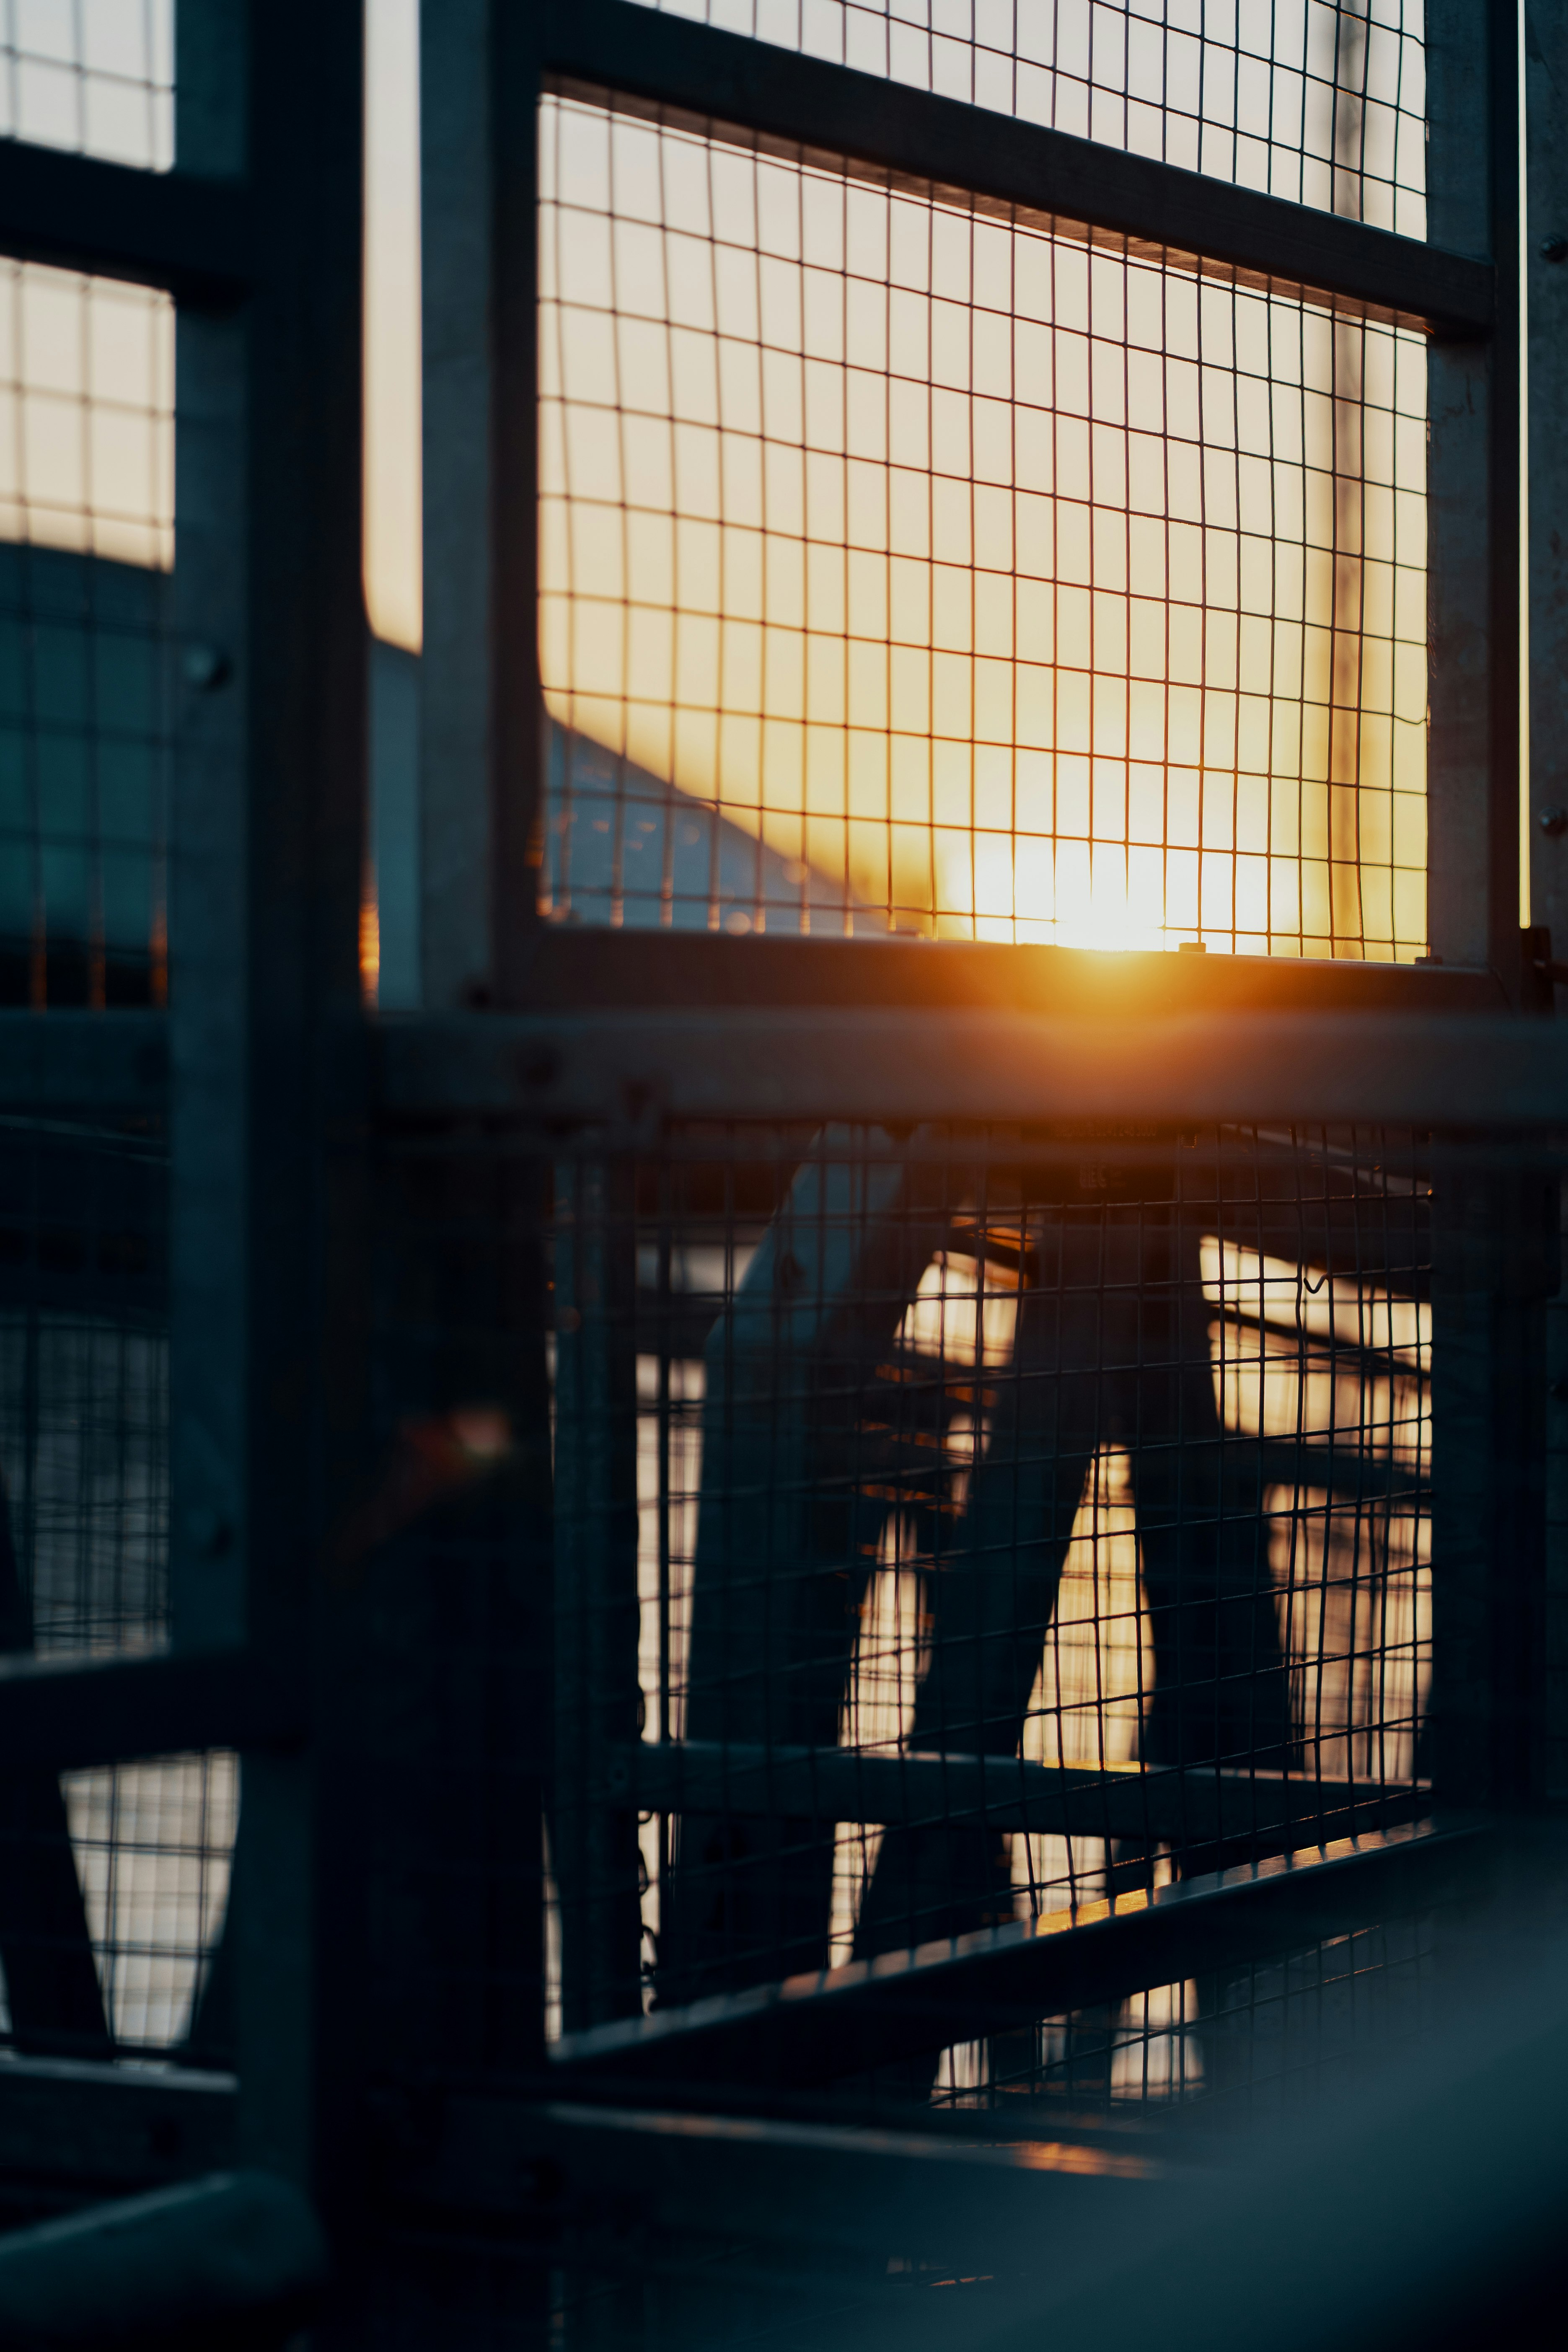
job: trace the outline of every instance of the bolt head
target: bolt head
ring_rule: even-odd
[[[1555,838],[1568,832],[1568,808],[1554,806],[1541,810],[1537,821],[1540,829],[1546,836]]]
[[[1568,236],[1559,233],[1552,233],[1542,238],[1539,247],[1542,257],[1550,264],[1559,264],[1568,257]]]
[[[221,648],[210,643],[196,641],[186,646],[182,657],[182,671],[186,683],[196,691],[211,691],[222,686],[229,677],[230,668],[227,657]]]

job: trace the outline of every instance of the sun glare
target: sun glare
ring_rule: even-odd
[[[1137,949],[1195,940],[1240,951],[1410,957],[1425,948],[1425,360],[1419,339],[1019,223],[559,99],[542,113],[540,645],[548,706],[558,723],[826,881],[848,929],[868,909],[905,933]]]

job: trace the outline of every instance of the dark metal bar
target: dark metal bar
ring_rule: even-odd
[[[1432,1776],[1443,1801],[1525,1807],[1539,1800],[1550,1768],[1542,1745],[1542,1707],[1547,1673],[1545,1565],[1545,1301],[1559,1284],[1554,1184],[1542,1176],[1458,1169],[1439,1187],[1433,1212],[1432,1482],[1433,1486],[1433,1603]],[[1552,1034],[1551,1024],[1521,1023],[1521,1033]]]
[[[563,1163],[558,1173],[553,1261],[557,1344],[555,1385],[554,1704],[555,1752],[551,1809],[552,1853],[561,1907],[563,2014],[570,2029],[637,2012],[641,2005],[641,1929],[636,1811],[597,1768],[608,1747],[636,1738],[641,1705],[638,1683],[637,1499],[634,1201],[625,1162]]]
[[[1564,452],[1559,423],[1568,407],[1568,18],[1552,7],[1527,6],[1525,56],[1529,249],[1525,257],[1528,305],[1527,517],[1529,575],[1529,737],[1524,765],[1531,794],[1528,855],[1531,922],[1546,929],[1559,956],[1568,950],[1568,541],[1562,532]]]
[[[53,1108],[100,1111],[163,1109],[166,1099],[168,1078],[168,1022],[163,1013],[133,1011],[108,1013],[54,1011],[46,1016],[9,1009],[0,1012],[0,1106],[38,1113]]]
[[[1191,1844],[1279,1837],[1286,1851],[1311,1830],[1333,1838],[1419,1818],[1430,1810],[1430,1792],[1415,1785],[1377,1785],[1214,1768],[1103,1769],[1089,1767],[1048,1767],[997,1756],[877,1755],[841,1749],[694,1740],[677,1744],[628,1743],[611,1751],[602,1780],[606,1798],[656,1811],[770,1816],[909,1825],[983,1822],[998,1830]]]
[[[1008,2031],[1046,2017],[1310,1944],[1391,1906],[1423,1906],[1452,1889],[1489,1850],[1484,1831],[1469,1826],[1388,1832],[1039,1918],[768,1986],[563,2038],[555,2049],[561,2081],[721,2080],[805,2084],[846,2078],[957,2042]]]
[[[491,982],[489,848],[491,824],[491,672],[499,652],[489,624],[497,525],[494,509],[492,193],[489,0],[450,0],[420,16],[421,235],[424,635],[419,664],[418,921],[420,964],[417,1001],[432,1010],[459,1005]],[[535,527],[531,516],[524,530],[531,547]]]
[[[1429,353],[1427,403],[1428,751],[1427,935],[1429,950],[1448,963],[1491,963],[1496,946],[1491,921],[1495,837],[1490,813],[1493,795],[1494,499],[1516,496],[1495,474],[1491,436],[1497,346],[1449,341]],[[1489,10],[1468,0],[1429,0],[1425,25],[1428,130],[1428,229],[1440,244],[1477,257],[1491,254],[1494,226],[1489,161]],[[1512,998],[1515,957],[1498,978]]]
[[[925,1121],[1075,1119],[1241,1121],[1292,1126],[1325,1121],[1441,1129],[1461,1111],[1466,1129],[1552,1127],[1568,1118],[1568,1036],[1544,1023],[1257,1015],[1151,1021],[1059,1021],[1005,1013],[851,1011],[624,1013],[548,1018],[460,1015],[380,1024],[377,1037],[382,1108],[404,1115],[510,1114],[561,1122],[609,1122],[633,1135],[653,1131],[661,1118],[848,1119],[885,1126]]]
[[[492,0],[489,102],[491,180],[490,265],[492,449],[489,641],[490,645],[489,904],[491,957],[488,977],[496,1003],[521,1007],[531,1001],[522,983],[528,940],[538,923],[539,833],[543,822],[544,749],[538,652],[537,299],[538,203],[537,131],[540,89],[531,12]]]
[[[289,1657],[310,1704],[309,1741],[294,1751],[256,1751],[245,1770],[242,1901],[232,1923],[243,2157],[318,2195],[336,2231],[353,2231],[364,2190],[363,2089],[369,1930],[362,1710],[374,1655],[366,1581],[333,1570],[332,1538],[367,1483],[369,1236],[363,1126],[358,930],[364,849],[367,676],[362,560],[363,10],[351,0],[278,0],[259,11],[232,0],[195,0],[181,10],[176,135],[210,139],[210,168],[246,176],[256,242],[256,289],[231,337],[184,352],[178,393],[182,521],[195,493],[203,562],[186,585],[211,588],[234,683],[201,698],[208,714],[182,781],[181,815],[196,814],[195,839],[182,834],[171,962],[175,1052],[175,1422],[199,1412],[211,1454],[191,1441],[176,1462],[175,1517],[194,1514],[184,1628],[202,1646],[245,1631]]]
[[[56,1772],[217,1747],[248,1749],[288,1748],[303,1738],[303,1691],[296,1676],[270,1668],[250,1653],[237,1650],[88,1661],[71,1658],[0,1660],[0,1767],[36,1765]]]
[[[1521,934],[1521,555],[1523,520],[1521,492],[1521,331],[1520,264],[1521,221],[1519,23],[1508,7],[1495,5],[1485,11],[1488,40],[1486,152],[1490,216],[1488,249],[1496,270],[1496,331],[1488,352],[1491,378],[1488,546],[1490,765],[1489,804],[1489,960],[1521,1005],[1535,1011],[1551,1009],[1551,987],[1542,990]]]
[[[173,2345],[223,2336],[234,2343],[281,2342],[308,2315],[327,2279],[327,2250],[317,2218],[299,2190],[284,2181],[255,2171],[213,2175],[8,2233],[0,2242],[0,2335],[12,2343],[92,2347],[152,2341]]]
[[[1476,1014],[1506,1009],[1507,992],[1485,965],[1421,967],[1244,956],[1106,953],[1037,945],[755,937],[562,928],[538,928],[519,946],[518,987],[535,1012],[612,1007],[872,1005],[1163,1016],[1175,1012],[1310,1011],[1343,1013]]]
[[[1166,2156],[1109,2132],[1095,2137],[1067,2126],[1062,2139],[981,2147],[924,2131],[777,2121],[458,2095],[444,2103],[433,2149],[399,2173],[398,2192],[424,2214],[503,2216],[541,2237],[598,2231],[666,2247],[694,2228],[752,2245],[787,2248],[795,2263],[810,2249],[864,2254],[902,2250],[966,2269],[987,2267],[1022,2234],[1037,2244],[1041,2232],[1069,2232],[1101,2210],[1135,2231],[1148,2197],[1173,2168]]]
[[[0,140],[0,247],[7,255],[166,289],[186,304],[223,307],[243,299],[254,270],[249,199],[241,185],[180,171],[160,173],[57,152],[12,137]]]
[[[173,1007],[167,1021],[171,1100],[169,1185],[170,1578],[174,1641],[201,1652],[243,1642],[250,1538],[246,1423],[251,1297],[241,1202],[246,1199],[249,1076],[247,1059],[247,742],[252,714],[247,508],[248,314],[181,310],[175,318],[175,506],[179,543],[172,586],[175,641],[205,643],[217,658],[213,686],[174,696],[170,831],[178,854],[169,915]],[[176,17],[175,123],[178,157],[215,184],[244,187],[248,98],[244,20],[229,0],[188,0]]]
[[[1142,157],[616,0],[557,0],[540,11],[539,50],[553,79],[638,97],[718,131],[779,143],[830,166],[844,156],[949,199],[1051,218],[1068,234],[1077,223],[1184,262],[1200,260],[1283,294],[1331,295],[1368,316],[1426,323],[1450,333],[1484,335],[1491,327],[1495,296],[1488,262]]]
[[[76,2060],[12,2059],[0,2069],[0,2210],[32,2214],[54,2202],[149,2189],[226,2166],[233,2158],[236,2087],[233,2075],[184,2070],[154,2073]]]
[[[1530,919],[1541,947],[1568,952],[1568,537],[1561,530],[1568,450],[1559,425],[1568,408],[1568,14],[1536,4],[1524,10],[1527,171],[1528,405],[1526,417],[1529,589],[1528,740]],[[1541,1702],[1541,1786],[1557,1802],[1568,1792],[1568,1649],[1563,1615],[1568,1582],[1568,1302],[1560,1284],[1546,1307],[1545,1486],[1545,1581]]]

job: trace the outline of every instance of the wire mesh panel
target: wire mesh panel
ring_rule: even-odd
[[[34,1010],[160,1005],[166,1001],[167,793],[174,709],[167,596],[174,555],[174,306],[163,293],[11,259],[0,265],[0,1002]],[[169,1639],[166,1137],[162,1125],[85,1112],[9,1121],[0,1251],[0,1442],[13,1600],[6,1604],[7,1647],[99,1656],[159,1648]],[[190,2032],[203,1960],[224,1909],[236,1798],[236,1759],[218,1754],[16,1784],[5,1969],[12,2032],[23,2046],[163,2048]],[[169,163],[169,12],[121,9],[10,12],[5,92],[18,133],[150,165]]]
[[[1426,157],[1424,11],[1415,0],[1241,0],[1222,11],[1166,0],[655,0],[641,4],[980,106],[1420,236],[1425,229]]]
[[[1425,1811],[1423,1724],[1430,1667],[1430,1175],[1424,1149],[1399,1136],[1212,1130],[1133,1135],[1067,1128],[1030,1134],[695,1132],[637,1171],[574,1167],[556,1194],[557,1705],[577,1736],[559,1762],[563,1813],[601,1821],[557,1847],[565,2022],[582,2024],[1052,1912],[1299,1843],[1300,1823],[1373,1826]]]
[[[174,0],[7,0],[0,15],[0,134],[142,168],[167,170],[174,161]]]
[[[542,1952],[537,1934],[544,1832],[541,1777],[550,1723],[550,1430],[542,1248],[547,1178],[535,1151],[511,1151],[464,1129],[418,1124],[385,1134],[379,1160],[374,1419],[363,1484],[333,1538],[326,1570],[335,1590],[374,1593],[368,1700],[348,1688],[342,1701],[362,1776],[355,1833],[373,1858],[375,1913],[363,2006],[370,2037],[429,2075],[521,2072],[535,2059],[543,2035]]]
[[[1236,950],[1410,961],[1426,949],[1426,352],[1418,335],[1266,294],[1048,219],[998,218],[817,155],[805,161],[584,94],[546,100],[541,130],[542,661],[552,730],[542,885],[553,920]]]
[[[166,804],[170,705],[165,602],[173,554],[173,305],[157,292],[20,263],[0,263],[0,989],[4,1001],[35,1006],[162,1002],[165,992]]]
[[[934,2109],[1011,2116],[1173,2112],[1228,2125],[1246,2116],[1293,2110],[1352,2091],[1367,2065],[1430,2032],[1437,2004],[1440,1938],[1431,1915],[1416,1914],[1357,1927],[1315,1945],[1225,1972],[1149,1989],[1118,2001],[1044,2020],[1030,2029],[952,2047],[939,2060],[930,2098]]]
[[[142,1654],[165,1647],[170,1636],[166,1143],[162,1118],[82,1114],[7,1118],[0,1157],[0,1646],[59,1659]],[[18,1769],[0,1792],[0,1941],[9,2037],[17,2047],[92,2053],[170,2048],[191,2034],[204,1965],[224,1916],[237,1794],[237,1759],[218,1752],[64,1775]]]

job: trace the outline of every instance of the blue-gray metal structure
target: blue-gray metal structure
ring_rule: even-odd
[[[26,1138],[26,1199],[0,1216],[142,1237],[92,1276],[167,1313],[170,1643],[151,1654],[37,1664],[8,1543],[0,1550],[5,1824],[32,1864],[6,1876],[0,1936],[16,2047],[0,2085],[0,2191],[18,2216],[210,2171],[236,2158],[303,2189],[327,2229],[336,2282],[321,2343],[638,2341],[638,2281],[668,2163],[706,2203],[692,2266],[716,2245],[798,2235],[820,2247],[802,2150],[866,2199],[853,2261],[991,2259],[957,2151],[835,2122],[879,2068],[924,2099],[937,2053],[986,2042],[1004,2060],[1042,2020],[1110,2011],[1149,1989],[1199,1980],[1212,2050],[1226,1989],[1280,1956],[1425,1918],[1476,1884],[1499,1850],[1477,1814],[1536,1804],[1552,1784],[1546,1664],[1544,1301],[1553,1286],[1549,1171],[1494,1150],[1448,1161],[1427,1214],[1426,1135],[1544,1132],[1562,1121],[1540,940],[1521,936],[1518,895],[1517,153],[1512,15],[1473,0],[1428,10],[1433,234],[1376,228],[619,0],[462,0],[425,13],[428,514],[418,789],[398,776],[399,1009],[367,1013],[357,953],[366,843],[370,655],[360,592],[361,15],[187,0],[179,12],[175,168],[158,174],[0,142],[0,244],[21,258],[166,289],[177,302],[175,562],[167,585],[21,554],[94,601],[94,656],[126,703],[121,750],[170,690],[168,1009],[35,989],[33,1009],[0,1011],[0,1108]],[[1131,957],[1112,981],[1068,950],[592,928],[629,898],[541,829],[573,798],[623,813],[641,788],[545,719],[536,652],[536,123],[544,93],[587,93],[775,152],[847,157],[883,182],[1068,224],[1233,282],[1431,334],[1433,959],[1424,969]],[[903,1459],[864,1472],[868,1385],[900,1386],[900,1328],[925,1270],[962,1223],[983,1264],[986,1174],[1041,1120],[1096,1122],[1094,1165],[1121,1156],[1138,1215],[1197,1128],[1403,1129],[1372,1183],[1314,1175],[1357,1272],[1431,1298],[1433,1322],[1435,1747],[1399,1785],[1285,1774],[1284,1663],[1260,1631],[1255,1559],[1208,1597],[1224,1635],[1197,1627],[1175,1520],[1161,1695],[1180,1696],[1173,1658],[1247,1653],[1247,1717],[1207,1743],[1158,1699],[1141,1772],[1107,1776],[1018,1754],[1027,1697],[945,1693],[934,1666],[906,1753],[862,1756],[838,1739],[853,1609],[897,1507],[958,1515],[932,1655],[1007,1669],[1018,1619],[1047,1620],[1098,1424],[1049,1441],[1076,1486],[1036,1530],[1033,1585],[998,1595],[963,1564],[1020,1542],[1000,1532],[1021,1461],[1047,1441],[1021,1423],[976,1468],[963,1506]],[[58,1774],[221,1748],[242,1756],[243,1825],[228,1915],[190,2025],[183,2080],[120,2066],[66,1835]],[[1174,1211],[1093,1273],[1097,1320],[1066,1345],[1051,1307],[1088,1244],[1047,1192],[1013,1236],[1027,1276],[1013,1365],[1022,1377],[1099,1378],[1108,1282],[1166,1370],[1205,1347],[1197,1226]],[[648,1724],[639,1679],[639,1378],[705,1362],[683,1718]],[[1116,1410],[1157,1526],[1157,1480],[1183,1475],[1206,1515],[1242,1517],[1208,1386],[1160,1402],[1124,1380]],[[1101,1836],[1128,1866],[1101,1899],[1053,1921],[997,1916],[999,1833]],[[728,1170],[727,1273],[679,1329],[670,1262],[682,1158]],[[1034,2164],[1058,2198],[1068,2175],[1126,2203],[1113,2134],[987,2164],[1027,2222]],[[884,1832],[859,1943],[846,1967],[826,1961],[836,1823]],[[646,2013],[639,1818],[679,1823]],[[954,2183],[953,2217],[876,2218],[926,2159]],[[167,1193],[117,1168],[125,1136],[167,1131]],[[740,840],[703,811],[687,847],[721,878]],[[782,906],[798,886],[759,851],[735,887]],[[1389,1240],[1387,1168],[1409,1155],[1404,1257]],[[746,2305],[695,2297],[680,2324],[717,2339]],[[1250,1243],[1289,1255],[1296,1208],[1258,1211]],[[658,800],[644,849],[666,867],[679,852],[672,803]],[[541,877],[585,918],[562,928],[541,911]],[[940,1847],[946,1899],[910,1892]],[[1152,1883],[1150,1857],[1178,1853],[1176,1884]]]

